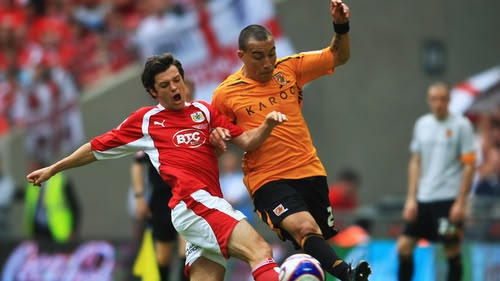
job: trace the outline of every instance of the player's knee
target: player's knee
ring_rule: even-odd
[[[172,253],[173,249],[169,247],[157,247],[159,246],[155,247],[155,251],[156,259],[159,265],[161,266],[165,266],[170,264],[172,257]]]
[[[444,252],[446,257],[454,257],[460,254],[461,252],[461,244],[459,243],[451,243],[449,244],[444,244]]]
[[[258,239],[257,239],[255,248],[254,248],[256,251],[255,255],[259,256],[260,257],[264,257],[264,258],[272,256],[272,249],[270,245],[261,237]]]
[[[410,238],[404,237],[400,237],[397,242],[397,250],[399,255],[407,257],[413,254],[414,244],[414,243]]]
[[[314,220],[302,219],[295,219],[292,221],[289,220],[286,224],[282,225],[283,228],[297,240],[300,241],[305,238],[305,237],[311,233],[321,233],[321,231],[319,227]]]

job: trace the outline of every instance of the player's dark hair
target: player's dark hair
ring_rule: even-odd
[[[183,80],[184,80],[184,71],[182,65],[180,61],[174,58],[174,56],[170,53],[166,53],[160,56],[156,55],[148,58],[145,64],[143,72],[141,78],[142,83],[147,92],[154,98],[155,98],[147,89],[154,89],[155,77],[156,75],[165,71],[173,64],[178,70]]]
[[[263,41],[268,40],[268,39],[273,37],[271,33],[266,27],[259,25],[257,25],[253,24],[246,27],[240,32],[238,43],[239,43],[239,49],[243,51],[247,50],[249,40],[252,39],[259,41]]]

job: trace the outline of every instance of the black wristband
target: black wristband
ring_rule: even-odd
[[[135,198],[139,198],[144,196],[144,193],[142,192],[135,192],[134,195]]]
[[[346,22],[342,24],[335,24],[333,21],[333,28],[335,32],[336,33],[340,34],[344,34],[348,32],[349,32],[349,21]]]

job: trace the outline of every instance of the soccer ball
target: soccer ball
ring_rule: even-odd
[[[279,276],[279,281],[325,281],[325,276],[323,270],[322,270],[320,262],[313,257],[307,254],[295,254],[290,256],[284,261],[280,267]]]

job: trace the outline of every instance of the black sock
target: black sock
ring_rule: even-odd
[[[169,265],[158,265],[160,276],[160,280],[163,281],[168,281],[170,276],[169,277],[170,272],[170,268]]]
[[[325,241],[321,235],[314,234],[310,234],[304,238],[302,246],[305,253],[310,255],[314,257],[323,265],[323,269],[334,276],[341,280],[348,280],[348,274],[347,270],[350,266],[342,260],[336,253],[334,249]]]
[[[411,255],[407,257],[400,255],[399,254],[399,259],[398,280],[401,281],[411,281],[412,279],[413,274],[414,270],[414,266],[413,255]]]
[[[186,258],[180,258],[179,276],[179,281],[189,281],[189,277],[184,274],[184,271]]]
[[[448,259],[448,276],[447,280],[450,281],[458,281],[462,280],[463,269],[462,258],[461,254],[457,254],[459,255],[449,258]]]

